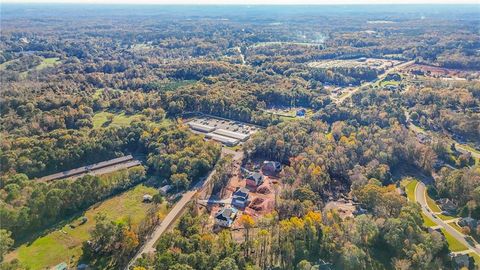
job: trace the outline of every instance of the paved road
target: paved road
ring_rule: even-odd
[[[181,199],[179,200],[153,232],[144,245],[140,249],[134,257],[130,262],[125,269],[129,269],[134,263],[134,262],[144,254],[152,253],[155,252],[155,244],[161,236],[174,222],[182,213],[182,212],[185,207],[203,187],[207,186],[207,184],[211,179],[214,174],[215,174],[216,170],[214,168],[205,179],[199,181],[188,191],[183,194]],[[234,151],[223,146],[222,151],[222,155],[228,154],[232,154],[235,161],[241,160],[243,156],[243,151]]]
[[[476,152],[473,151],[463,145],[458,143],[454,140],[448,137],[449,136],[445,136],[440,139],[445,140],[447,140],[445,141],[454,143],[455,147],[459,152],[466,153],[470,153],[472,157],[480,159],[480,153]],[[408,128],[416,133],[422,133],[432,137],[436,137],[440,136],[440,135],[430,132],[423,130],[417,126],[412,123],[407,112],[406,111],[407,121],[407,128]]]
[[[141,255],[155,252],[155,244],[164,232],[169,228],[182,212],[185,207],[193,198],[201,188],[205,186],[205,184],[209,182],[211,178],[215,173],[215,170],[212,170],[206,179],[200,181],[196,184],[188,191],[183,194],[181,199],[177,202],[164,219],[154,230],[146,242],[141,248],[130,262],[125,269],[129,269],[134,263],[138,258],[143,257]]]
[[[456,239],[463,244],[468,247],[469,251],[474,252],[480,256],[480,249],[477,244],[477,246],[473,246],[468,243],[465,239],[465,235],[459,232],[444,221],[437,217],[429,207],[426,200],[426,189],[425,185],[420,181],[415,188],[415,200],[421,205],[423,213],[439,226],[445,229],[449,233]]]
[[[480,159],[480,153],[472,151],[473,150],[470,150],[464,146],[455,142],[455,148],[459,151],[464,153],[467,152],[471,154],[473,158],[474,157]]]
[[[357,92],[362,88],[372,85],[377,82],[382,80],[390,73],[398,71],[398,70],[413,64],[416,62],[413,60],[411,61],[405,62],[398,65],[394,66],[385,72],[383,74],[379,75],[377,79],[371,82],[367,82],[358,87],[354,89],[353,90],[337,99],[336,99],[335,103],[339,104],[343,102],[343,101]]]

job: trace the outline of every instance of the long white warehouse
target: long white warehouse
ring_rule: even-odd
[[[206,125],[201,124],[193,122],[189,122],[188,124],[191,129],[202,132],[207,133],[211,132],[215,130],[215,127],[213,127]]]
[[[228,146],[234,146],[238,144],[239,142],[238,140],[230,137],[228,137],[213,133],[208,133],[204,136],[207,138],[212,139],[219,142],[224,144]]]
[[[227,130],[223,129],[216,129],[216,130],[212,132],[220,135],[229,137],[234,138],[241,141],[245,141],[249,139],[250,135],[232,131]]]

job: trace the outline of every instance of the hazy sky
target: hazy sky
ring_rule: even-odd
[[[480,4],[480,0],[0,0],[0,3],[9,3],[13,2],[22,3],[68,3],[109,4],[243,4],[247,5],[262,4]]]

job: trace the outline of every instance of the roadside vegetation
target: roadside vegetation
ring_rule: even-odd
[[[442,211],[436,203],[428,194],[427,192],[426,197],[426,201],[428,206],[433,212],[437,213],[441,213]]]
[[[416,180],[412,180],[408,179],[410,180],[404,180],[402,183],[405,189],[405,192],[407,195],[408,200],[412,202],[416,202],[415,195],[415,190],[418,183],[418,181]]]
[[[456,239],[449,233],[446,230],[442,228],[441,230],[447,241],[449,249],[453,252],[455,252],[467,250],[467,247]]]

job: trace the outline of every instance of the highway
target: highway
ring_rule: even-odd
[[[429,207],[427,203],[426,196],[426,187],[422,182],[418,182],[415,188],[415,199],[420,205],[424,214],[434,222],[434,223],[443,228],[456,239],[467,247],[470,252],[473,252],[480,256],[480,249],[477,244],[477,246],[473,246],[465,240],[466,235],[461,233],[449,225],[438,217],[434,213]]]
[[[187,205],[204,186],[205,188],[217,170],[214,169],[209,173],[207,177],[197,182],[191,189],[187,191],[183,194],[181,199],[177,202],[167,215],[155,229],[148,239],[132,259],[129,263],[125,269],[127,270],[132,267],[135,262],[138,258],[141,258],[143,254],[147,254],[155,252],[155,245],[158,240],[162,235],[175,221],[178,217],[182,214],[183,210]],[[242,160],[243,156],[243,152],[239,151],[234,151],[223,146],[222,151],[222,156],[228,154],[232,154],[234,161]]]

